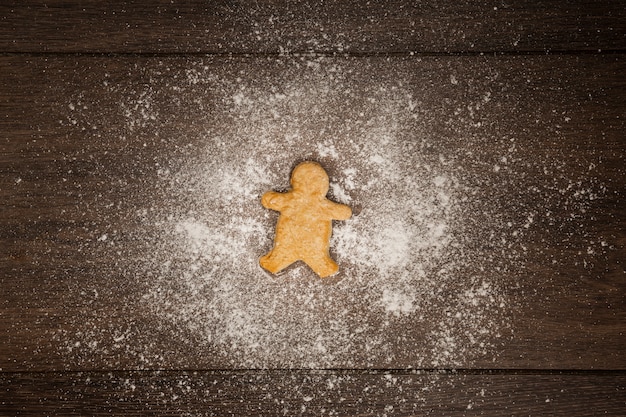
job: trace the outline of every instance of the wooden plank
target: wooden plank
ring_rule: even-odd
[[[582,0],[565,2],[552,0],[539,3],[529,0],[504,3],[497,1],[465,2],[432,0],[420,2],[393,0],[370,2],[333,0],[321,3],[281,1],[235,2],[231,1],[141,2],[120,1],[106,4],[93,0],[87,1],[4,1],[0,6],[0,52],[175,53],[277,53],[281,52],[354,53],[441,53],[512,51],[517,52],[625,50],[626,46],[626,2]]]
[[[328,58],[1,57],[0,144],[0,367],[4,372],[30,370],[272,368],[443,368],[626,369],[625,344],[626,144],[623,138],[626,104],[624,56]],[[351,221],[336,224],[332,251],[343,271],[336,279],[322,282],[301,264],[276,279],[263,274],[255,260],[269,249],[276,216],[263,210],[257,200],[262,191],[286,188],[289,172],[297,161],[309,158],[322,161],[334,182],[330,197],[351,204],[356,214]]]
[[[271,416],[279,415],[394,416],[436,415],[457,416],[499,416],[503,414],[514,416],[541,415],[566,416],[622,416],[626,410],[626,377],[622,374],[524,375],[481,375],[374,373],[330,371],[324,372],[249,371],[235,372],[214,371],[210,372],[186,372],[38,373],[0,374],[0,411],[8,415],[122,415],[126,416],[163,415],[240,415]]]

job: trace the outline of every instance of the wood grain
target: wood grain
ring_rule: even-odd
[[[120,415],[129,416],[196,415],[217,416],[243,412],[256,416],[295,415],[378,416],[382,415],[405,416],[431,415],[464,416],[508,415],[513,416],[543,415],[622,416],[626,410],[626,377],[620,373],[592,374],[503,375],[499,374],[471,375],[424,373],[372,373],[356,371],[239,371],[186,372],[35,373],[0,374],[0,410],[8,415],[34,416],[39,415]]]
[[[529,1],[285,1],[55,1],[0,1],[0,415],[165,415],[526,416],[626,416],[626,144],[626,1]],[[433,184],[422,180],[443,172],[458,183],[455,248],[437,262],[424,260],[426,282],[452,264],[451,278],[416,294],[417,311],[387,313],[379,305],[392,285],[382,285],[357,264],[341,263],[364,274],[348,292],[349,272],[324,286],[298,268],[272,284],[254,280],[228,286],[237,290],[213,311],[185,309],[219,297],[199,286],[198,264],[172,235],[170,217],[193,215],[207,218],[223,209],[215,203],[198,204],[205,189],[182,174],[245,165],[244,155],[256,156],[255,138],[274,135],[285,146],[286,162],[272,161],[272,170],[287,173],[293,162],[312,157],[322,162],[332,178],[341,178],[347,165],[364,173],[364,165],[346,152],[349,143],[397,141],[400,150],[389,170],[416,170],[403,178],[422,188],[426,198]],[[295,322],[289,332],[259,333],[259,339],[238,337],[242,316],[215,317],[238,309],[265,317],[278,331]],[[324,356],[296,348],[306,345],[306,332],[335,339]],[[371,196],[361,183],[348,193],[358,218]],[[269,306],[280,297],[259,293],[257,287],[270,294],[288,291],[293,311]],[[302,323],[283,311],[314,313],[314,319]],[[313,138],[294,149],[283,138],[300,136]],[[328,136],[336,148],[316,150],[315,144]],[[319,330],[343,320],[345,333]],[[256,214],[254,200],[242,207]],[[317,314],[306,302],[326,308]],[[333,149],[351,162],[332,157]],[[242,324],[259,322],[251,315]],[[276,102],[289,96],[289,106]]]
[[[119,1],[105,4],[92,0],[88,1],[4,1],[0,6],[0,51],[15,53],[63,52],[69,53],[198,53],[275,54],[281,52],[349,53],[353,54],[390,53],[435,53],[520,52],[624,50],[626,46],[626,3],[622,1],[599,1],[581,0],[564,2],[555,0],[537,2],[528,0],[505,3],[497,1],[430,1],[414,3],[396,0],[389,0],[365,3],[358,1],[295,2],[279,1],[233,1],[137,2]]]
[[[426,367],[436,359],[438,368],[626,369],[626,304],[625,300],[626,182],[624,172],[626,103],[625,64],[622,55],[586,56],[528,57],[337,58],[302,64],[302,58],[285,58],[41,57],[1,57],[0,126],[3,133],[0,149],[0,366],[3,371],[238,368],[242,365],[226,349],[204,344],[191,333],[184,338],[161,317],[150,315],[140,297],[146,290],[146,277],[158,276],[158,270],[139,268],[160,238],[156,229],[150,231],[135,213],[165,204],[175,208],[176,202],[164,192],[158,168],[176,169],[207,146],[204,133],[210,125],[216,134],[234,120],[227,116],[239,77],[249,77],[260,91],[280,91],[286,79],[307,85],[324,84],[331,69],[351,74],[343,83],[353,101],[326,104],[336,107],[337,120],[328,122],[328,135],[343,135],[343,122],[371,91],[372,79],[391,88],[400,80],[405,91],[420,99],[418,119],[408,118],[402,134],[409,143],[422,135],[434,138],[431,146],[410,157],[439,160],[439,154],[452,155],[467,185],[477,190],[476,211],[465,219],[472,231],[466,246],[482,258],[487,270],[472,270],[471,264],[446,291],[467,291],[471,279],[496,282],[508,308],[488,314],[489,323],[506,322],[500,335],[490,333],[487,350],[468,348],[458,359],[442,360],[422,336],[434,330],[438,322],[391,320],[384,351],[371,354],[355,351],[327,367],[384,368]],[[511,250],[490,239],[488,226],[496,216],[522,225],[528,212],[536,212],[536,224],[516,242],[526,248],[512,261]],[[515,140],[517,162],[495,175],[493,166],[510,147],[510,137]],[[433,312],[446,313],[451,294],[432,306]],[[281,363],[253,359],[251,367],[281,367]],[[150,92],[150,114],[142,116],[141,99]],[[115,237],[115,247],[98,241],[106,233]],[[126,334],[124,342],[115,341],[121,328]],[[328,159],[330,176],[338,168]],[[355,192],[356,203],[367,198]],[[283,366],[307,366],[297,361]],[[311,127],[317,123],[312,111]]]

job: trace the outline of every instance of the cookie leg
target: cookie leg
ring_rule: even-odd
[[[259,261],[260,265],[265,269],[271,273],[276,274],[297,260],[288,254],[274,249],[267,254],[261,257]]]
[[[335,261],[327,255],[321,255],[304,260],[311,269],[322,278],[325,278],[333,275],[337,273],[339,269],[339,267]]]

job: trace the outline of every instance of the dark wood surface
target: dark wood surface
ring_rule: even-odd
[[[545,415],[622,416],[626,397],[624,375],[606,374],[591,375],[585,374],[467,374],[340,371],[244,371],[238,372],[217,371],[213,372],[140,372],[86,373],[17,373],[4,376],[0,380],[3,405],[7,415],[124,415],[131,416],[154,415],[210,415],[218,416],[244,413],[257,416],[299,415],[308,416],[331,415],[353,416],[357,415],[430,416],[504,415],[511,416]]]
[[[492,3],[331,2],[317,5],[273,2],[164,3],[4,2],[0,7],[0,266],[0,414],[5,415],[607,415],[626,415],[626,77],[626,8],[624,2]],[[386,273],[384,283],[349,255],[340,263],[347,272],[323,286],[300,266],[273,282],[234,267],[221,277],[244,277],[217,296],[200,286],[199,263],[170,231],[182,215],[222,216],[233,213],[206,197],[198,177],[263,159],[253,144],[267,135],[285,145],[285,161],[268,159],[284,181],[295,161],[312,157],[320,160],[335,179],[354,166],[372,182],[383,170],[368,176],[362,151],[347,152],[350,139],[364,145],[388,134],[397,145],[391,170],[420,167],[405,180],[420,186],[425,199],[435,192],[430,178],[452,177],[458,186],[447,186],[458,210],[445,215],[457,232],[445,255],[413,256],[405,267],[424,265],[422,280]],[[423,285],[414,310],[387,312],[378,305],[392,291],[405,291]],[[346,190],[359,221],[384,190],[371,191],[364,181]],[[244,187],[241,207],[267,231],[276,220],[257,210],[255,192]],[[240,327],[235,311],[274,326],[275,332],[257,332],[261,348]],[[295,132],[311,139],[291,148],[286,137]],[[311,350],[314,337],[325,339],[326,353]],[[270,308],[282,290],[291,306]],[[211,302],[221,319],[201,308],[205,295]],[[319,148],[319,136],[330,137],[334,148]],[[393,184],[389,201],[397,201],[398,190],[412,191]],[[211,342],[198,327],[213,326]],[[290,107],[275,103],[282,96],[292,97]],[[258,256],[268,249],[268,241],[259,239]],[[381,155],[391,146],[380,140]],[[326,308],[315,313],[310,303]],[[314,314],[303,319],[297,310]]]
[[[388,0],[372,2],[334,0],[321,2],[239,1],[134,2],[118,1],[106,5],[96,1],[46,1],[3,1],[0,7],[0,51],[7,52],[197,53],[274,53],[283,52],[396,53],[419,52],[442,53],[469,52],[519,52],[624,50],[626,46],[626,8],[624,2],[606,0],[544,1],[540,3],[530,0],[512,2],[486,1],[433,1],[408,2],[400,0]]]
[[[260,70],[258,59],[196,58],[38,58],[6,57],[0,62],[5,76],[3,130],[8,133],[4,142],[3,257],[3,290],[7,308],[2,317],[7,321],[1,368],[13,371],[27,370],[138,368],[142,354],[155,357],[172,345],[169,356],[153,364],[161,368],[219,368],[231,366],[228,356],[197,351],[159,334],[161,322],[143,311],[141,277],[129,281],[128,276],[157,273],[153,264],[144,270],[136,266],[161,244],[155,238],[147,248],[142,240],[157,232],[136,219],[135,213],[153,203],[175,213],[175,196],[160,196],[160,183],[153,160],[176,167],[192,152],[200,152],[205,145],[194,123],[209,126],[224,124],[224,113],[206,114],[205,110],[222,101],[222,86],[192,86],[178,96],[166,85],[192,68],[229,79],[229,73],[251,74],[270,91],[286,78],[316,79],[321,71],[298,68],[299,59],[265,59]],[[422,105],[427,127],[408,125],[408,132],[426,129],[439,137],[437,148],[457,157],[486,143],[482,153],[457,162],[456,170],[474,176],[472,186],[479,191],[476,208],[486,212],[468,214],[462,221],[483,223],[468,230],[478,255],[494,258],[474,265],[490,268],[456,280],[450,290],[464,291],[471,281],[494,277],[511,312],[495,312],[485,324],[493,325],[501,313],[509,317],[511,328],[502,325],[503,341],[488,340],[499,346],[493,354],[465,357],[436,364],[443,367],[587,369],[625,369],[625,286],[623,261],[626,217],[624,206],[624,73],[626,66],[620,56],[507,58],[370,58],[365,68],[360,58],[334,59],[328,62],[352,73],[348,88],[358,96],[367,94],[370,73],[376,73],[380,83],[392,83],[391,77],[408,79],[408,93],[428,98]],[[428,366],[440,353],[424,353],[419,346],[420,335],[435,332],[438,322],[422,322],[407,332],[405,320],[392,321],[391,334],[404,334],[403,343],[392,337],[387,343],[396,347],[395,359],[387,364],[387,350],[367,354],[357,351],[326,365],[342,368]],[[514,221],[517,210],[554,212],[551,217],[543,216],[518,242],[527,248],[522,260],[510,260],[517,250],[475,240],[488,233],[502,233],[487,218],[498,213]],[[80,338],[105,313],[121,329],[133,323],[135,339],[119,346],[115,361],[85,345],[107,339],[106,335]],[[151,112],[168,116],[140,128],[115,114],[130,89],[141,96],[147,82],[154,93]],[[446,113],[485,91],[492,93],[479,118],[491,124],[477,128],[469,118],[450,128]],[[492,162],[501,155],[500,137],[515,137],[519,162],[506,173],[492,176]],[[59,350],[59,331],[74,335],[83,346],[71,355],[52,355]],[[449,95],[442,92],[450,71],[469,82]],[[97,239],[107,231],[119,230],[115,246],[102,245]],[[275,363],[258,360],[238,366],[301,366],[305,363]],[[597,199],[576,201],[575,193],[591,189],[599,194]],[[166,343],[143,352],[144,337]],[[452,297],[434,302],[433,311],[455,301]],[[368,194],[356,191],[353,198],[367,206]],[[116,80],[116,90],[101,89],[103,80]],[[554,187],[575,187],[555,199]],[[502,81],[494,84],[485,74],[498,73]],[[85,109],[71,111],[75,97]],[[590,164],[597,164],[592,178],[587,178]],[[100,294],[97,299],[84,296],[87,291]],[[330,133],[342,134],[338,127],[330,125]],[[206,97],[194,110],[196,97]],[[560,126],[564,114],[572,119]],[[437,85],[424,92],[424,85]],[[497,267],[508,271],[497,275]]]

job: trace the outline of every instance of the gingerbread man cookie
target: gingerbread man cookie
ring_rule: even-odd
[[[330,238],[332,233],[332,220],[346,220],[351,217],[352,211],[347,205],[335,203],[325,198],[329,188],[329,177],[323,168],[317,162],[302,162],[293,170],[290,181],[292,189],[285,193],[280,193],[271,191],[264,194],[261,201],[263,207],[281,212],[277,223],[273,249],[266,255],[260,258],[260,265],[265,269],[274,274],[279,272],[296,261],[301,260],[322,278],[328,277],[337,273],[339,268],[335,261],[329,255]]]

